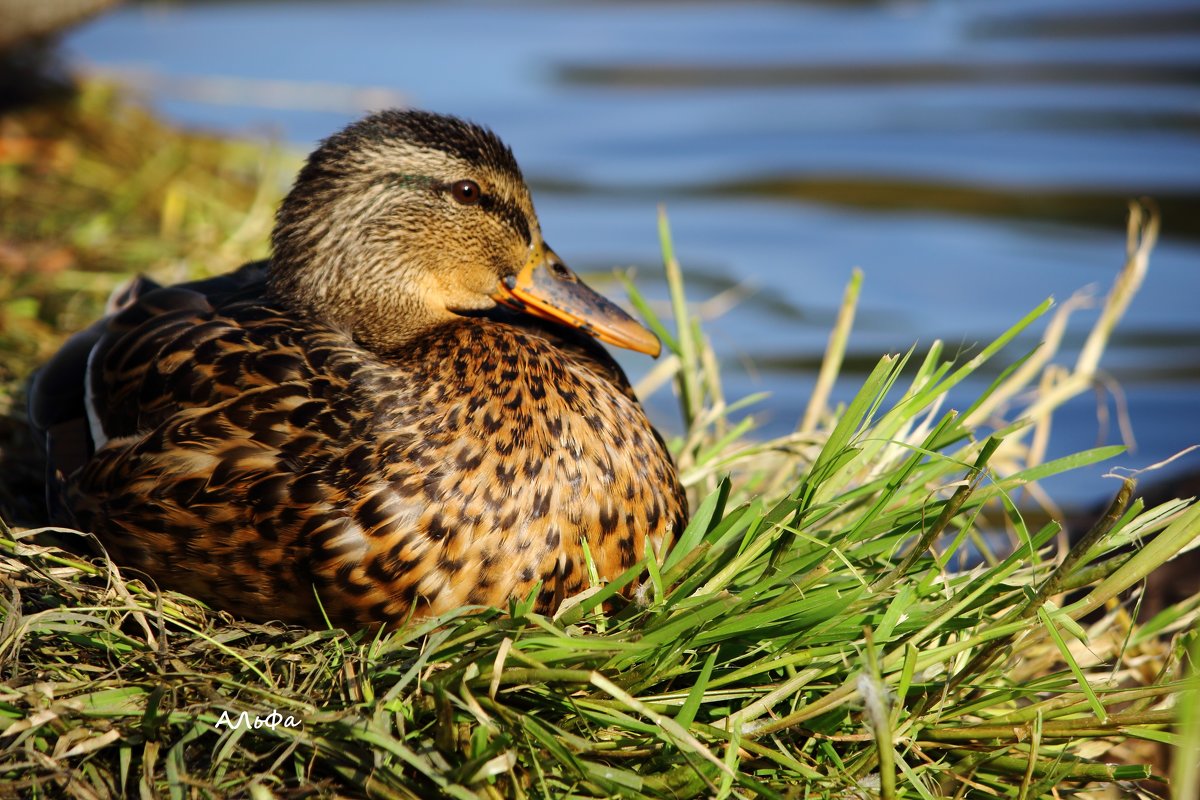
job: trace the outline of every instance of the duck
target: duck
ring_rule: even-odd
[[[371,114],[323,140],[307,159],[277,212],[268,258],[223,275],[169,286],[139,277],[110,301],[109,313],[70,339],[30,382],[28,415],[47,452],[49,513],[57,523],[91,533],[122,571],[246,619],[311,626],[398,626],[465,607],[504,607],[513,599],[532,599],[534,612],[550,613],[598,580],[611,580],[676,539],[687,519],[687,500],[671,455],[605,343],[656,357],[661,347],[656,335],[586,283],[545,243],[527,185],[510,148],[489,129],[453,116],[394,108]]]

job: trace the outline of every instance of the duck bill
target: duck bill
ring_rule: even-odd
[[[538,244],[532,250],[528,260],[517,275],[503,279],[493,298],[499,303],[534,316],[578,328],[609,344],[658,357],[662,348],[657,337],[615,304],[589,287],[544,244]]]

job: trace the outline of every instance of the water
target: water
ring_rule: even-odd
[[[1125,393],[1138,448],[1113,462],[1133,469],[1153,464],[1200,438],[1200,3],[1153,0],[1131,10],[1119,0],[947,2],[744,3],[711,2],[174,4],[127,6],[76,31],[67,41],[70,56],[87,68],[122,71],[171,119],[208,129],[284,139],[305,148],[370,108],[401,102],[485,121],[512,145],[532,185],[547,239],[577,270],[607,272],[614,265],[635,265],[650,295],[662,297],[655,208],[665,201],[692,293],[700,299],[732,289],[744,295],[736,306],[706,326],[727,365],[727,393],[771,392],[756,414],[766,435],[789,431],[804,407],[831,321],[852,266],[867,275],[840,398],[847,398],[878,355],[944,339],[952,351],[986,343],[1048,295],[1063,299],[1089,283],[1107,287],[1123,259],[1125,199],[1150,194],[1162,202],[1165,229],[1147,279],[1102,364]],[[1055,421],[1051,456],[1120,439],[1098,416],[1096,395],[1070,403]],[[1097,480],[1111,463],[1052,484],[1060,499],[1082,502],[1115,487]],[[669,399],[659,396],[651,411],[665,428],[676,426]],[[623,361],[635,376],[649,365],[635,356]],[[1200,453],[1174,466],[1200,470]],[[1058,361],[1072,363],[1079,335]],[[1094,317],[1081,312],[1076,332]]]

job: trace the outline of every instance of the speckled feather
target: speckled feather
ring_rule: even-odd
[[[603,348],[577,331],[497,309],[446,319],[408,331],[401,346],[366,348],[357,332],[339,321],[328,323],[267,289],[267,269],[259,263],[224,278],[164,289],[148,284],[122,310],[88,333],[91,350],[86,369],[78,355],[54,368],[53,382],[72,369],[88,374],[98,448],[83,464],[57,464],[70,521],[95,533],[116,561],[157,581],[249,618],[320,624],[323,612],[338,624],[393,624],[467,604],[501,605],[542,585],[537,606],[547,611],[588,584],[580,542],[586,540],[601,578],[613,578],[641,558],[648,541],[657,547],[680,531],[687,505],[669,454],[635,398],[622,371]],[[53,411],[34,385],[35,423],[47,430],[70,413]],[[475,156],[495,162],[498,139],[473,128],[468,135],[485,139]],[[448,149],[455,159],[472,148],[461,141]]]

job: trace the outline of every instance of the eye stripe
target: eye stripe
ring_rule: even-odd
[[[520,207],[508,200],[483,191],[477,206],[484,211],[501,219],[517,232],[528,245],[532,243],[531,231],[527,217]],[[379,180],[415,188],[428,188],[436,191],[450,193],[455,183],[445,183],[426,176],[396,173],[388,173]]]
[[[530,227],[525,214],[516,204],[485,192],[478,206],[485,211],[500,218],[521,235],[526,244],[532,244]]]

